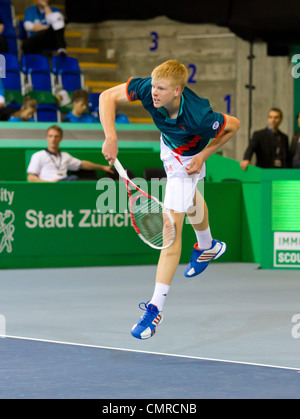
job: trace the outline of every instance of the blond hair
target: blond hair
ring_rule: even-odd
[[[180,86],[183,90],[187,82],[188,72],[185,66],[181,64],[176,60],[169,60],[154,68],[151,74],[151,77],[156,80],[165,79],[169,80],[173,86]]]

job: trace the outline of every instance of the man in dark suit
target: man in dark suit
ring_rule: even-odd
[[[244,157],[239,166],[245,171],[251,162],[252,155],[256,153],[256,166],[263,168],[287,168],[291,167],[290,162],[289,144],[287,135],[286,135],[279,130],[279,125],[281,124],[283,115],[281,110],[277,108],[271,108],[268,114],[268,127],[262,130],[256,131],[253,135],[245,152]]]

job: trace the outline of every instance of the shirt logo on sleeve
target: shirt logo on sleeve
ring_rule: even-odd
[[[218,129],[219,125],[220,125],[218,121],[215,121],[212,127],[214,130]]]
[[[131,90],[129,94],[130,98],[130,101],[136,101],[137,100],[137,96],[136,92],[132,91]]]

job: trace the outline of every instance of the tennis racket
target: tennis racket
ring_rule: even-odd
[[[176,230],[174,220],[170,212],[159,200],[140,189],[128,176],[126,171],[117,158],[114,163],[114,166],[120,176],[125,183],[129,198],[129,209],[133,227],[138,235],[146,244],[155,249],[165,249],[172,245],[176,236]],[[132,197],[132,188],[139,192]]]

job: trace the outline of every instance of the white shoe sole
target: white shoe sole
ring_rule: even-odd
[[[152,337],[155,333],[153,335],[150,327],[149,327],[143,331],[140,335],[140,339],[142,340],[147,339]],[[163,319],[163,317],[162,313],[159,313],[160,317],[160,318],[155,327],[155,328],[162,323]],[[136,323],[132,328],[131,330],[136,329],[134,328],[138,325]],[[135,335],[134,337],[136,337]]]

